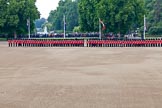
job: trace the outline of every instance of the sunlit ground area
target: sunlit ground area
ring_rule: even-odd
[[[161,108],[162,104],[162,48],[49,48],[24,48],[8,47],[6,42],[0,42],[0,107],[3,108]]]

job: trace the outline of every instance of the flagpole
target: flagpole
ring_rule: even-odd
[[[145,35],[147,34],[145,34],[146,28],[146,18],[144,14],[144,30],[143,35],[143,39],[145,39]]]
[[[101,39],[102,33],[101,28],[100,17],[99,19],[99,39]]]
[[[64,38],[65,40],[66,32],[66,25],[65,18],[66,18],[64,14]]]

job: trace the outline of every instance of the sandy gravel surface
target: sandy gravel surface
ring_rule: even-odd
[[[5,42],[0,42],[0,108],[162,108],[162,48],[9,48]]]

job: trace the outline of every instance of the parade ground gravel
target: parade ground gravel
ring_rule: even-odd
[[[162,108],[162,48],[126,48],[122,47],[116,48],[83,48],[71,47],[67,48],[63,47],[46,47],[42,48],[22,47],[8,47],[6,42],[0,42],[0,108]]]

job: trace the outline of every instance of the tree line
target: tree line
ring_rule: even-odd
[[[149,34],[153,34],[162,35],[162,0],[146,0],[146,4],[145,7],[147,10],[147,30]]]
[[[33,31],[35,27],[34,22],[34,21],[40,17],[40,14],[35,5],[36,0],[0,0],[0,33],[3,34],[9,35],[11,36],[19,34],[26,34],[28,31],[27,23],[27,19],[29,20],[30,18],[30,23],[31,31]]]
[[[162,23],[162,1],[160,0],[60,0],[59,5],[56,10],[51,11],[50,16],[49,14],[48,21],[54,26],[52,26],[54,30],[63,30],[63,15],[66,15],[67,30],[72,31],[72,30],[76,31],[87,32],[98,32],[99,28],[99,18],[103,21],[106,26],[106,29],[102,32],[110,32],[116,34],[120,33],[121,34],[125,34],[129,33],[138,29],[142,32],[143,31],[144,15],[146,15],[147,19],[146,17],[147,25],[146,23],[147,31],[150,34],[158,34],[162,33],[161,31]]]
[[[79,0],[60,0],[59,3],[59,5],[56,10],[52,10],[50,13],[49,17],[48,18],[48,23],[49,21],[52,25],[52,28],[50,29],[58,30],[62,30],[62,29],[64,26],[64,22],[63,18],[65,15],[66,19],[66,30],[71,31],[72,31],[74,27],[79,25],[78,23],[79,15],[78,10],[78,6]]]
[[[48,30],[63,30],[64,23],[63,16],[66,16],[66,31],[85,32],[98,32],[99,28],[99,19],[102,20],[106,27],[106,28],[103,32],[107,33],[122,34],[126,34],[136,30],[138,27],[142,32],[143,28],[143,22],[144,15],[146,15],[146,25],[148,34],[162,34],[162,0],[60,0],[57,8],[51,11],[46,23],[46,24],[42,23],[39,27],[47,25]],[[35,5],[36,0],[0,0],[0,34],[9,34],[13,35],[20,34],[27,34],[28,30],[27,23],[27,19],[30,19],[31,33],[35,28],[35,24],[37,23],[36,19],[39,19],[40,15],[39,11]]]

